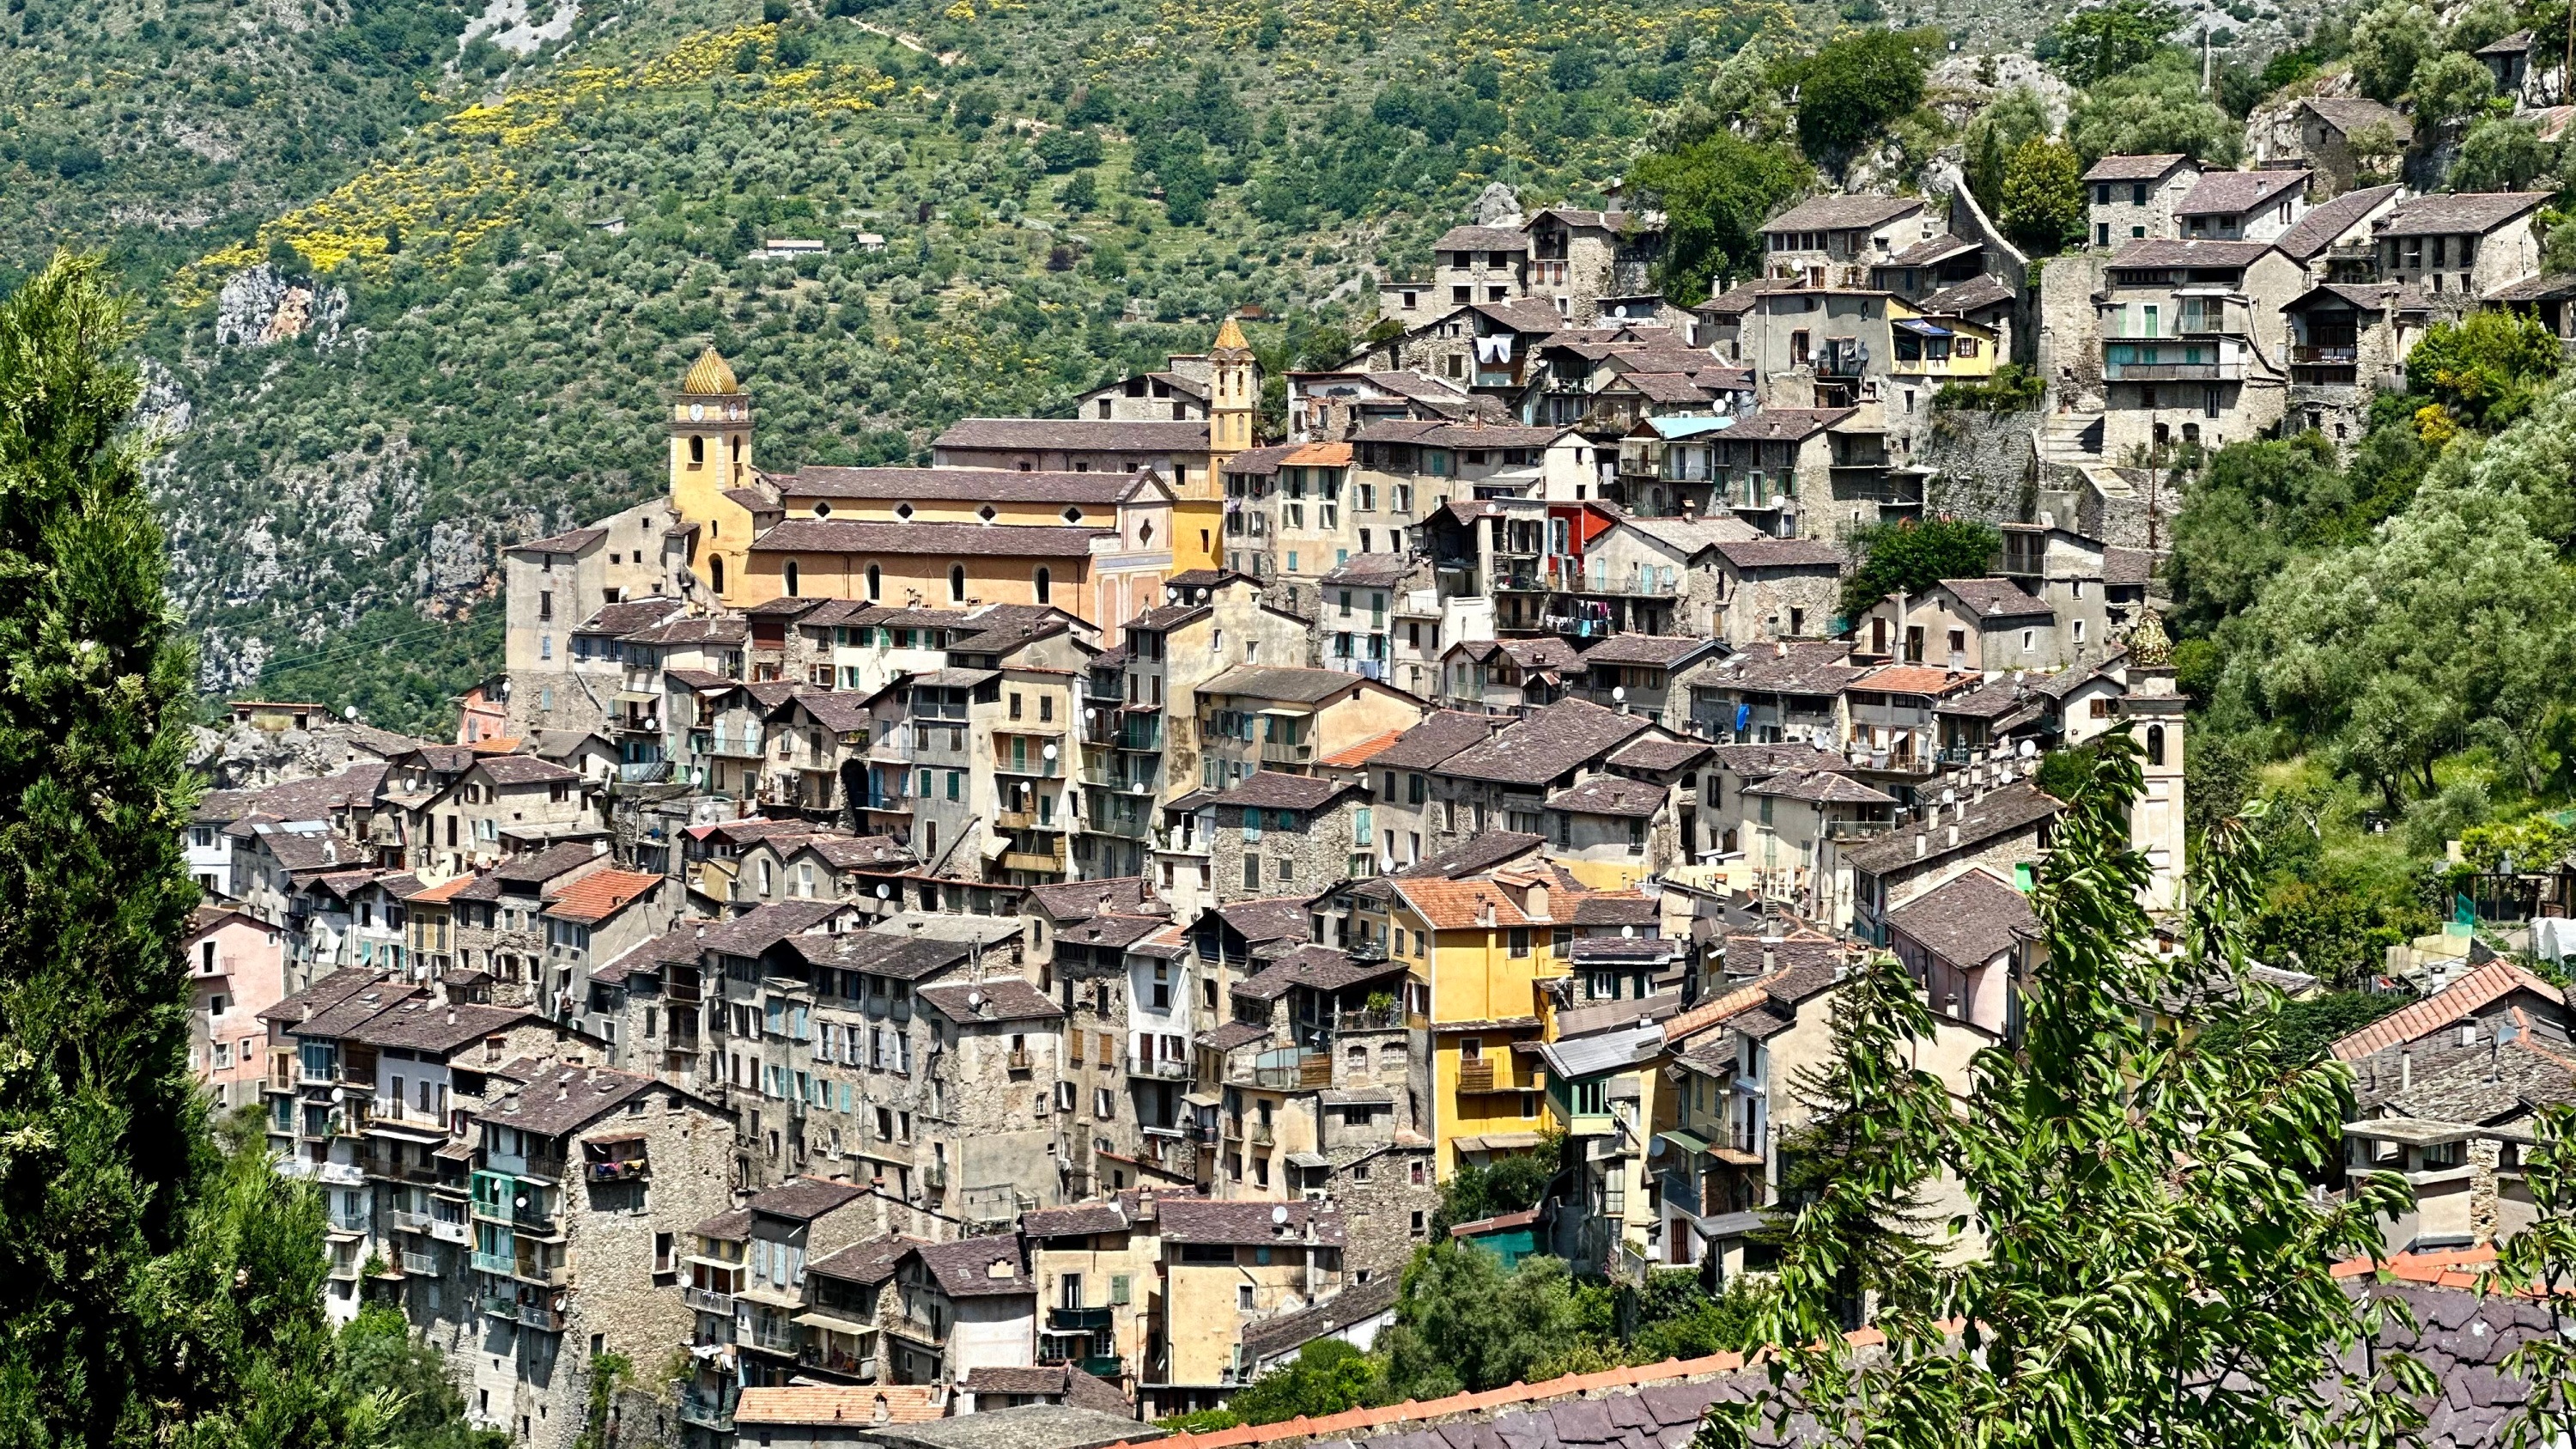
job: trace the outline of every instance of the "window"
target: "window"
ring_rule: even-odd
[[[800,584],[800,569],[797,561],[792,559],[784,564],[783,571],[784,591],[789,598],[798,596]]]
[[[949,593],[951,602],[964,602],[966,598],[966,571],[962,565],[952,565],[949,571]]]
[[[870,562],[865,571],[867,598],[872,602],[880,601],[882,595],[882,571],[880,565]]]
[[[1530,930],[1524,926],[1509,929],[1508,942],[1508,955],[1515,959],[1526,958],[1531,955],[1532,942]]]
[[[1042,606],[1051,603],[1051,570],[1042,566],[1036,570],[1034,578],[1035,601]]]
[[[1249,1284],[1237,1284],[1237,1305],[1239,1312],[1255,1312],[1254,1287]]]

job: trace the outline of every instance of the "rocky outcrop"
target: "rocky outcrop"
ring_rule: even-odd
[[[318,349],[338,344],[350,302],[343,288],[319,286],[310,280],[288,278],[264,262],[231,276],[218,293],[215,332],[218,346],[268,346],[310,335]]]

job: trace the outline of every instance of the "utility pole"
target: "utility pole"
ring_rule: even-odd
[[[2211,93],[2213,74],[2211,35],[2211,27],[2204,22],[2202,39],[2203,45],[2203,61],[2201,86],[2205,96]]]

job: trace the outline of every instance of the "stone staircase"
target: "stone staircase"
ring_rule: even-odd
[[[2035,446],[2039,458],[2043,463],[2075,468],[2097,467],[2107,461],[2103,456],[2105,421],[2104,413],[2097,412],[2053,412],[2047,415],[2036,435]]]

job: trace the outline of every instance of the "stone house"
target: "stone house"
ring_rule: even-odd
[[[1558,315],[1575,326],[1588,327],[1626,301],[1653,297],[1652,271],[1664,245],[1664,218],[1658,214],[1615,210],[1597,211],[1560,207],[1541,210],[1526,221],[1528,297],[1551,304]]]
[[[1581,652],[1581,695],[1598,706],[1635,714],[1669,729],[1685,729],[1688,723],[1687,691],[1680,683],[1698,665],[1730,653],[1725,644],[1708,634],[1634,634],[1616,634],[1593,643]]]
[[[1164,1329],[1159,1204],[1163,1194],[1153,1187],[1139,1187],[1094,1201],[1024,1213],[1018,1223],[1040,1309],[1034,1360],[1040,1364],[1064,1364],[1123,1387],[1132,1387],[1161,1350]]]
[[[1463,307],[1476,302],[1503,303],[1528,294],[1531,273],[1530,238],[1527,223],[1517,226],[1460,225],[1442,234],[1433,244],[1434,272],[1428,296],[1446,307]],[[1406,307],[1400,294],[1394,315],[1421,308],[1423,299],[1417,298],[1414,307]]]
[[[1442,848],[1439,832],[1429,821],[1433,796],[1430,772],[1459,752],[1488,740],[1508,722],[1503,717],[1480,712],[1441,709],[1372,750],[1346,768],[1351,777],[1375,783],[1373,830],[1379,841],[1383,870],[1417,866]]]
[[[2278,166],[2254,170],[2206,171],[2173,211],[2180,236],[2187,239],[2276,241],[2293,229],[2306,213],[2311,173],[2302,167]]]
[[[667,692],[663,716],[671,723],[673,778],[717,799],[748,805],[761,799],[761,776],[768,735],[763,717],[769,712],[743,682],[701,669],[670,669],[663,674]]]
[[[1351,369],[1288,373],[1288,436],[1292,444],[1345,438],[1370,423],[1388,421],[1465,421],[1481,417],[1489,421],[1503,420],[1495,401],[1476,397],[1460,384],[1415,371]],[[1247,454],[1229,461],[1225,470],[1230,474]]]
[[[874,718],[867,696],[824,690],[800,690],[767,712],[767,730],[775,746],[760,793],[765,808],[792,811],[816,820],[848,823],[867,802],[866,760],[873,743]]]
[[[551,1065],[477,1113],[473,1202],[480,1343],[467,1355],[466,1419],[542,1449],[570,1449],[588,1422],[590,1365],[603,1353],[649,1363],[691,1337],[694,1316],[675,1294],[682,1234],[728,1203],[733,1130],[723,1110],[675,1086],[601,1067]]]
[[[1888,913],[1885,922],[1889,948],[1914,978],[1934,1016],[1969,1026],[2003,1042],[2018,1041],[2020,1025],[2019,995],[2044,956],[2036,918],[2022,892],[1987,868],[1971,868]]]
[[[1872,267],[1936,234],[1936,226],[1920,197],[1827,194],[1800,202],[1761,226],[1764,276],[1775,279],[1796,279],[1811,287],[1850,287],[1867,285]]]
[[[420,829],[411,856],[412,868],[441,877],[494,866],[523,847],[548,845],[560,835],[587,832],[599,823],[593,797],[598,784],[563,766],[530,755],[487,755],[478,757],[441,792],[412,813]]]
[[[1066,1012],[1022,977],[988,975],[980,980],[954,981],[918,988],[915,996],[930,1015],[928,1077],[933,1135],[920,1179],[944,1198],[943,1210],[972,1223],[1007,1222],[1025,1210],[1063,1199],[1064,1142],[1119,1120],[1122,1091],[1094,1086],[1088,1101],[1078,1101],[1063,1030]]]
[[[874,1376],[876,1342],[874,1332],[854,1333],[805,1323],[817,1292],[808,1268],[872,1238],[876,1218],[864,1188],[853,1182],[798,1176],[753,1194],[740,1210],[741,1272],[734,1277],[731,1341],[739,1351],[741,1381],[746,1385],[786,1384],[807,1373],[818,1373],[828,1381],[862,1381]]]
[[[2257,435],[2280,420],[2289,378],[2278,362],[2286,339],[2279,309],[2305,289],[2304,269],[2267,242],[2147,240],[2128,244],[2109,259],[2102,289],[2093,298],[2106,414],[2103,455],[2126,458],[2135,448],[2162,449],[2178,439],[2211,447]]]
[[[895,1309],[889,1316],[881,1375],[901,1384],[954,1384],[981,1367],[1033,1367],[1036,1342],[1036,1291],[1019,1234],[1008,1232],[911,1247],[895,1262]]]
[[[653,499],[620,512],[600,524],[512,546],[501,552],[505,601],[504,666],[513,684],[505,712],[509,734],[524,735],[541,728],[596,728],[608,712],[600,674],[585,667],[592,659],[574,647],[577,637],[611,638],[677,611],[693,592],[684,539],[675,540],[665,531],[674,521],[669,503]]]
[[[480,874],[449,897],[457,968],[488,973],[497,999],[514,1004],[534,1001],[546,955],[548,931],[541,914],[553,897],[585,876],[614,867],[614,859],[600,841],[567,843],[515,856]]]
[[[1761,533],[1781,537],[1825,537],[1841,528],[1836,509],[1848,492],[1856,500],[1882,485],[1884,470],[1884,434],[1857,408],[1815,409],[1773,407],[1739,420],[1716,438],[1711,460],[1712,508],[1723,506]]]
[[[1245,663],[1228,669],[1197,686],[1186,723],[1167,714],[1175,743],[1187,728],[1197,748],[1198,786],[1210,790],[1230,789],[1256,772],[1311,773],[1317,760],[1379,735],[1416,724],[1428,711],[1423,701],[1383,683],[1339,671]],[[1181,752],[1174,748],[1176,770]]]
[[[2425,292],[2437,302],[2444,297],[2480,297],[2539,274],[2541,240],[2532,222],[2544,199],[2532,192],[2434,194],[2401,201],[2372,225],[2371,238],[2377,250],[2378,280],[2400,283]]]
[[[1735,840],[1740,856],[1724,874],[1761,900],[1775,902],[1809,920],[1833,924],[1850,918],[1851,881],[1841,857],[1849,847],[1889,830],[1898,800],[1855,776],[1848,762],[1828,752],[1818,752],[1819,760],[1811,766],[1769,769],[1755,764],[1734,792],[1735,814],[1722,816],[1723,839]],[[1739,752],[1774,750],[1769,746],[1736,746]]]
[[[1918,818],[1842,852],[1842,862],[1851,871],[1853,912],[1849,929],[1873,945],[1885,946],[1889,914],[1964,869],[1981,866],[2017,880],[2017,870],[2041,858],[2060,803],[2026,782],[2015,782],[1924,808]]]
[[[1873,605],[1855,622],[1856,653],[1879,659],[1926,664],[1953,671],[1982,672],[2056,668],[2070,662],[2074,641],[2061,639],[2056,611],[2015,577],[1944,579],[1920,596],[1891,596]],[[2087,643],[2098,647],[2102,640],[2088,628]]]
[[[1166,1329],[1164,1362],[1148,1367],[1137,1395],[1145,1415],[1160,1416],[1214,1406],[1252,1375],[1240,1356],[1243,1331],[1252,1323],[1279,1313],[1299,1310],[1342,1290],[1344,1279],[1342,1256],[1348,1239],[1342,1215],[1332,1203],[1219,1202],[1165,1198],[1158,1205]]]
[[[2301,99],[2294,111],[2295,140],[2285,146],[2265,146],[2266,151],[2303,160],[2317,171],[2321,189],[2338,194],[2352,190],[2380,174],[2393,171],[2402,153],[2411,145],[2414,133],[2413,119],[2377,101],[2357,96],[2336,97],[2314,96]]]
[[[1721,1281],[1745,1271],[1747,1240],[1770,1216],[1761,1210],[1778,1199],[1779,1139],[1809,1117],[1794,1084],[1830,1059],[1835,1044],[1829,1021],[1841,948],[1819,941],[1795,954],[1820,960],[1780,965],[1707,999],[1661,1025],[1678,1079],[1674,1083],[1674,1125],[1663,1134],[1671,1149],[1658,1161],[1663,1237],[1659,1259],[1673,1263],[1714,1261]]]
[[[1362,785],[1334,778],[1261,770],[1212,798],[1206,806],[1215,812],[1215,832],[1210,842],[1210,862],[1220,903],[1257,898],[1372,873],[1378,852],[1371,793]]]
[[[2178,154],[2104,156],[2096,161],[2080,179],[2089,192],[2087,231],[2093,246],[2110,251],[2136,240],[2178,237],[2182,232],[2175,213],[2182,202],[2199,185],[2200,167],[2190,156]]]
[[[1524,715],[1568,696],[1581,682],[1586,667],[1570,643],[1551,634],[1532,637],[1466,639],[1450,646],[1440,659],[1440,702],[1447,707],[1505,716]]]
[[[2403,387],[2403,358],[2436,317],[2421,295],[2392,282],[2319,283],[2283,307],[2288,326],[2291,385],[2286,404],[2289,425],[2325,435],[2342,450],[2357,441],[2367,426],[2370,406],[2381,389]],[[2529,282],[2502,288],[2492,299],[2510,305]]]
[[[1825,748],[1839,748],[1849,733],[1843,692],[1867,667],[1854,662],[1849,642],[1776,640],[1768,647],[1746,648],[1726,658],[1715,670],[1702,672],[1690,685],[1695,731],[1721,743],[1807,742]]]
[[[1492,738],[1457,752],[1430,772],[1432,829],[1441,850],[1493,828],[1538,835],[1546,830],[1546,799],[1551,793],[1577,783],[1585,773],[1601,769],[1608,756],[1640,735],[1659,734],[1657,727],[1641,716],[1617,713],[1578,699],[1554,703],[1507,727]]]
[[[657,874],[608,869],[585,874],[561,888],[538,912],[546,933],[546,949],[533,983],[539,1008],[561,1019],[589,1011],[589,972],[668,930],[679,909],[681,892],[677,882]],[[614,1025],[603,1019],[590,1022],[587,1028],[614,1044]]]

